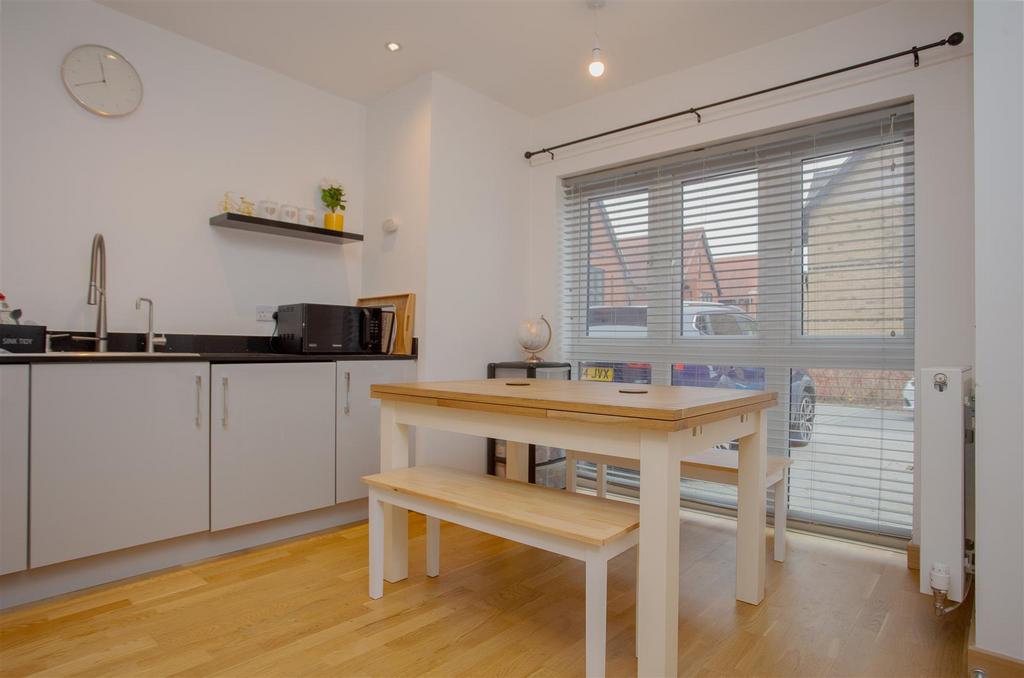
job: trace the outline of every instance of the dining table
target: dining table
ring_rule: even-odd
[[[639,461],[640,536],[637,578],[637,640],[638,676],[677,676],[679,593],[680,515],[680,458],[730,441],[738,441],[738,495],[735,599],[757,606],[764,597],[766,557],[766,410],[777,404],[777,392],[716,388],[600,382],[497,378],[481,380],[437,381],[372,385],[371,396],[380,400],[381,471],[409,466],[412,459],[410,426],[506,440],[506,478],[527,481],[529,444],[590,452]],[[392,583],[408,576],[408,518],[405,510],[390,506],[384,514],[384,578]],[[705,583],[687,580],[686,585],[701,586]]]

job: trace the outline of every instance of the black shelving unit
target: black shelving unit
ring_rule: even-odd
[[[491,379],[496,378],[497,370],[522,370],[527,378],[536,378],[538,369],[542,370],[561,369],[565,371],[567,381],[572,379],[572,369],[570,363],[562,362],[536,362],[516,361],[514,362],[503,362],[489,363],[487,367],[487,377]],[[540,462],[536,461],[537,454],[536,445],[529,444],[529,469],[528,482],[536,483],[537,469],[564,462],[564,456]],[[495,439],[487,438],[487,474],[495,475],[500,458],[496,454],[497,443]]]
[[[362,241],[364,235],[345,231],[335,231],[292,223],[233,213],[223,213],[210,218],[210,225],[235,229],[338,244],[343,244]]]

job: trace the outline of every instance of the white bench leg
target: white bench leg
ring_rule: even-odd
[[[774,561],[785,562],[786,548],[787,513],[788,495],[787,491],[788,483],[788,469],[784,469],[781,480],[773,486],[774,514],[773,526],[774,530]]]
[[[587,678],[598,678],[605,676],[606,636],[607,598],[607,562],[602,556],[591,556],[586,562],[586,674]]]
[[[577,469],[575,453],[571,450],[565,450],[566,490],[569,492],[576,492],[576,473]]]
[[[380,599],[383,594],[384,566],[384,506],[378,499],[376,490],[371,488],[369,492],[368,510],[369,521],[369,596],[373,599]]]
[[[437,577],[439,573],[440,545],[440,521],[437,517],[426,516],[426,574],[430,577]]]
[[[596,480],[596,495],[601,498],[606,498],[606,464],[602,463],[597,463]]]

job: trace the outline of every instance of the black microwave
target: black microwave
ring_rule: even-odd
[[[293,304],[278,307],[277,314],[278,337],[276,347],[281,352],[299,354],[378,354],[382,352],[382,312],[381,308],[315,304]]]

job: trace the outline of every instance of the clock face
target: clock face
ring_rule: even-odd
[[[60,71],[68,93],[81,105],[89,111],[101,116],[112,117],[128,115],[137,109],[141,102],[143,92],[141,79],[133,66],[118,53],[106,47],[95,45],[81,45],[70,51],[65,58]]]

